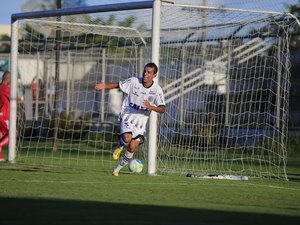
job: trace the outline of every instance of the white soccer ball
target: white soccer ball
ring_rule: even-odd
[[[141,172],[143,168],[143,164],[142,164],[141,160],[137,159],[134,159],[130,160],[130,161],[128,165],[128,169],[129,167],[130,172],[135,173],[139,173]]]

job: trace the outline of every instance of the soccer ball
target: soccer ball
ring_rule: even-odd
[[[137,159],[134,159],[130,160],[130,161],[128,165],[129,171],[133,173],[139,173],[141,172],[143,168],[143,164],[142,164],[141,160]]]

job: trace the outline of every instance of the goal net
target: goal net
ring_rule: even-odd
[[[289,42],[292,29],[297,25],[294,19],[287,14],[170,4],[161,4],[161,20],[160,28],[159,81],[165,93],[167,111],[158,118],[157,169],[158,173],[177,173],[184,174],[191,172],[201,175],[213,174],[244,175],[256,177],[265,177],[286,178],[286,145],[289,85]],[[20,20],[18,65],[18,69],[25,87],[25,116],[19,117],[16,162],[31,164],[73,166],[90,166],[111,170],[116,162],[112,160],[111,153],[118,144],[118,113],[120,109],[122,94],[116,90],[94,91],[95,84],[100,81],[115,82],[133,76],[141,76],[145,64],[151,60],[151,25],[152,9],[135,9],[91,14]],[[147,154],[147,144],[141,146],[135,156],[146,164]]]
[[[122,98],[122,93],[117,90],[103,91],[95,91],[96,82],[115,82],[133,76],[140,76],[144,63],[149,60],[149,52],[144,39],[136,28],[110,24],[110,20],[115,21],[114,16],[108,16],[102,19],[106,21],[93,24],[90,17],[89,23],[84,23],[85,17],[80,18],[64,17],[58,19],[24,19],[25,27],[19,46],[18,70],[24,78],[23,82],[26,88],[25,101],[25,112],[26,118],[21,118],[19,136],[17,147],[17,162],[21,162],[37,164],[72,166],[95,165],[107,167],[112,167],[111,151],[118,145],[119,136],[118,119],[118,114],[120,110]],[[134,18],[127,14],[122,18],[130,24]]]

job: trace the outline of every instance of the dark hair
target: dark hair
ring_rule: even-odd
[[[10,72],[9,71],[5,71],[3,74],[2,79],[2,81],[7,80],[10,75]]]
[[[152,62],[151,63],[147,63],[145,66],[145,67],[149,67],[153,68],[154,75],[155,74],[157,74],[158,70],[158,68],[156,64]]]

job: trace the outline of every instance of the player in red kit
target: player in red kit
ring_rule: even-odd
[[[3,75],[1,84],[0,85],[0,162],[5,161],[2,156],[2,147],[8,144],[9,119],[10,97],[10,86],[9,88],[10,82],[10,72],[6,71]]]

